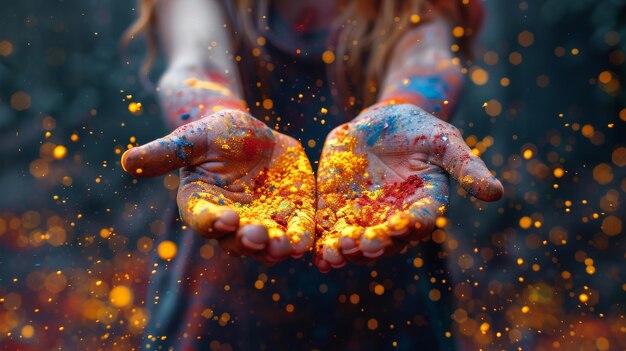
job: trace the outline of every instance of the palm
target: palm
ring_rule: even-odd
[[[181,179],[177,199],[184,220],[201,235],[211,238],[218,238],[223,247],[230,253],[251,255],[266,262],[276,262],[290,255],[294,257],[302,256],[311,246],[314,208],[314,181],[310,165],[299,143],[290,137],[272,131],[261,122],[242,112],[236,111],[223,111],[179,128],[169,136],[130,151],[125,156],[123,162],[127,171],[140,176],[156,176],[181,166]]]
[[[479,158],[473,156],[455,128],[411,105],[372,107],[354,120],[335,129],[327,139],[322,156],[318,176],[318,196],[316,262],[319,268],[323,270],[344,265],[347,260],[364,261],[400,251],[408,241],[425,237],[432,231],[435,218],[444,212],[448,201],[449,184],[448,173],[456,177],[469,192],[484,200],[495,200],[501,195],[501,185],[493,178]]]

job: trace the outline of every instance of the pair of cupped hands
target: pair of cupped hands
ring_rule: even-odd
[[[339,268],[349,262],[364,263],[402,251],[410,242],[427,239],[435,227],[435,220],[444,213],[448,202],[450,174],[470,194],[483,201],[497,201],[503,194],[502,185],[491,173],[480,158],[474,155],[455,127],[412,104],[393,105],[381,103],[364,110],[355,119],[336,128],[327,137],[320,160],[316,179],[301,144],[293,138],[273,130],[246,112],[227,109],[213,113],[178,128],[167,136],[128,150],[122,157],[122,165],[125,171],[137,177],[155,177],[180,168],[180,182],[177,199],[182,219],[202,237],[216,239],[228,254],[249,256],[272,265],[289,257],[299,258],[312,249],[315,264],[322,271]]]

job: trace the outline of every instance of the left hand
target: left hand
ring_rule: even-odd
[[[490,172],[480,158],[474,155],[455,127],[431,115],[414,105],[403,104],[399,105],[376,105],[364,111],[355,119],[334,129],[327,137],[320,161],[317,182],[317,198],[315,262],[320,270],[325,271],[345,265],[347,261],[358,262],[367,262],[383,256],[399,252],[411,241],[425,238],[432,232],[436,218],[444,213],[448,204],[449,184],[448,174],[455,178],[468,193],[483,201],[496,201],[503,195],[503,186]]]

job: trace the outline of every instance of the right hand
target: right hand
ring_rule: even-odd
[[[292,138],[272,130],[263,123],[244,112],[236,110],[223,110],[177,128],[169,135],[146,144],[126,151],[122,157],[122,165],[125,171],[137,177],[155,177],[180,168],[180,184],[177,197],[177,202],[184,221],[203,237],[217,239],[228,254],[251,256],[265,263],[275,263],[290,256],[296,258],[303,256],[312,246],[314,233],[315,197],[315,181],[311,166],[299,142]]]

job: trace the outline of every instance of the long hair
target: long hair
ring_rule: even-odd
[[[481,7],[477,0],[351,0],[333,24],[327,47],[334,52],[335,61],[328,67],[330,79],[336,83],[340,96],[349,106],[370,104],[376,100],[382,79],[394,47],[406,31],[432,19],[435,13],[445,16],[453,25],[464,27],[464,35],[458,40],[462,53],[470,53],[470,43],[482,20]],[[123,35],[123,43],[127,43],[140,34],[144,34],[147,40],[148,52],[141,69],[143,75],[147,74],[157,52],[155,36],[156,17],[154,11],[154,5],[157,0],[139,0],[139,16]],[[258,14],[254,10],[255,0],[236,0],[236,8],[238,20],[246,41],[254,46],[259,36],[258,20],[253,17]],[[272,0],[264,0],[265,5]]]

